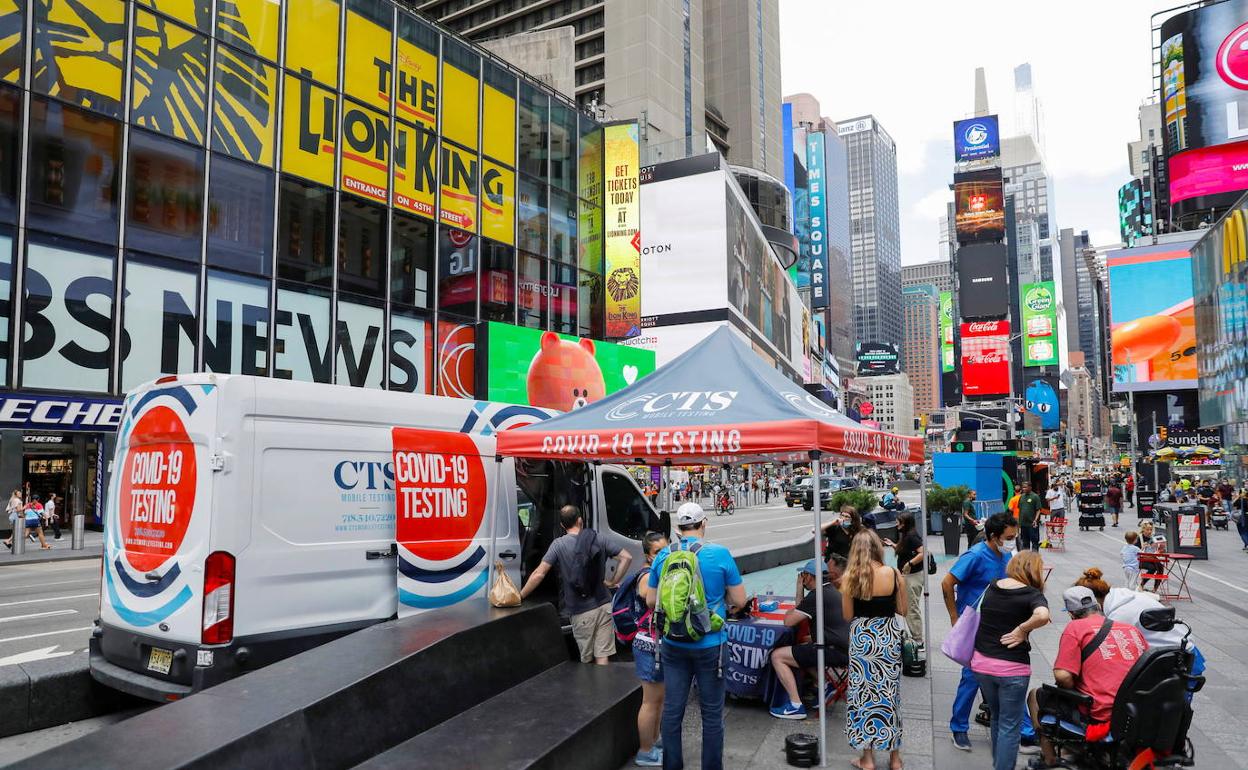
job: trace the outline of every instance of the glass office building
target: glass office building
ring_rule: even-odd
[[[602,130],[573,103],[465,41],[387,0],[38,0],[15,0],[0,8],[0,383],[0,486],[29,482],[35,492],[58,491],[91,517],[121,394],[141,382],[177,372],[238,373],[475,398],[475,324],[487,320],[598,338],[603,334]]]

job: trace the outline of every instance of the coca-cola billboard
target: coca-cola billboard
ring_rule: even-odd
[[[1010,389],[1009,349],[1010,327],[1009,320],[961,323],[961,365],[963,394],[968,397],[989,398],[1008,394]]]

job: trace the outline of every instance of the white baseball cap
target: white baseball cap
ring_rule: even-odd
[[[697,524],[706,520],[706,514],[703,508],[697,502],[686,502],[679,507],[676,513],[676,524],[679,526],[688,526]]]

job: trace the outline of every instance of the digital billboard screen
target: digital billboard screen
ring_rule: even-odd
[[[1000,169],[995,168],[979,171],[956,174],[954,178],[955,218],[956,237],[959,243],[994,242],[1004,239],[1005,217],[1002,177]]]
[[[1023,359],[1025,367],[1042,366],[1056,366],[1059,362],[1057,318],[1057,306],[1054,280],[1024,284],[1020,289],[1020,307],[1023,330]]]
[[[900,371],[898,366],[899,354],[897,346],[891,343],[869,342],[858,342],[856,346],[856,357],[858,365],[858,374],[863,375],[873,375],[896,374]]]
[[[1116,392],[1197,387],[1198,374],[1190,247],[1193,242],[1110,251],[1107,256],[1113,373],[1113,387]]]
[[[942,373],[953,372],[955,368],[954,351],[954,326],[952,292],[940,292],[939,299],[939,322],[941,365]]]
[[[1161,26],[1160,71],[1162,91],[1162,110],[1167,152],[1170,159],[1170,199],[1179,214],[1232,202],[1229,195],[1248,188],[1248,176],[1242,164],[1248,161],[1248,145],[1242,142],[1248,133],[1248,0],[1229,0],[1180,13],[1166,20]]]
[[[986,398],[997,397],[1008,394],[1010,387],[1009,347],[1010,323],[1006,320],[962,323],[960,328],[961,344],[962,394],[969,398]]]
[[[481,380],[476,391],[486,400],[571,411],[631,385],[656,369],[656,357],[654,351],[494,322],[480,324],[477,345],[484,350],[485,367],[478,367],[476,375]]]
[[[958,163],[992,158],[1000,154],[998,119],[996,115],[985,116],[955,121],[953,125],[954,137],[955,159]]]
[[[984,243],[962,246],[957,251],[957,269],[958,293],[961,317],[965,319],[1000,318],[1008,314],[1009,298],[1007,288],[1007,251],[1005,245]]]
[[[1128,246],[1133,245],[1141,235],[1151,234],[1151,226],[1147,232],[1144,225],[1145,215],[1142,181],[1138,179],[1133,179],[1120,188],[1118,195],[1120,233],[1121,241]]]
[[[1199,415],[1201,425],[1212,426],[1248,422],[1248,212],[1242,204],[1229,212],[1220,223],[1210,229],[1192,250],[1194,295],[1196,310]]]

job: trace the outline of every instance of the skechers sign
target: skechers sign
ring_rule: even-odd
[[[963,162],[993,158],[1000,154],[998,119],[996,115],[989,115],[954,122],[955,162]]]
[[[44,429],[94,431],[115,431],[120,423],[123,406],[121,399],[72,397],[62,397],[39,394],[9,393],[0,397],[0,429]]]

